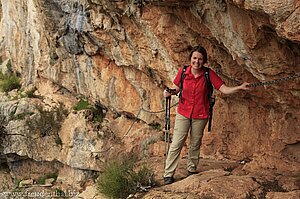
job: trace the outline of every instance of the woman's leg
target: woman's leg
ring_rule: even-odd
[[[192,121],[190,135],[190,145],[188,159],[188,163],[187,168],[189,172],[196,172],[199,161],[200,147],[203,135],[203,132],[208,120],[206,119],[193,119]]]
[[[174,130],[172,143],[171,143],[166,162],[164,177],[173,177],[174,174],[179,162],[181,150],[186,140],[188,133],[188,132],[190,125],[190,119],[183,116],[177,113],[176,116],[175,125]]]

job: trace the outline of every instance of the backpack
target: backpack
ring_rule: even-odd
[[[215,103],[215,99],[213,95],[213,91],[214,89],[212,84],[210,80],[209,74],[210,70],[209,68],[205,67],[205,71],[204,74],[206,83],[208,90],[209,108],[209,117],[208,128],[208,132],[212,131],[211,130],[211,126],[213,113],[213,107]],[[183,84],[184,79],[186,75],[185,74],[186,70],[188,66],[184,66],[182,71],[181,76],[179,87],[179,99],[182,100],[182,96]]]

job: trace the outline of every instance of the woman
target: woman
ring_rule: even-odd
[[[190,56],[190,64],[186,70],[181,93],[181,98],[178,105],[173,136],[166,162],[164,177],[165,184],[170,184],[174,182],[174,174],[179,162],[180,153],[188,135],[188,131],[190,130],[190,145],[188,157],[188,163],[187,168],[189,175],[197,173],[197,167],[199,160],[200,146],[204,129],[207,123],[209,115],[209,108],[208,91],[204,75],[205,67],[203,66],[207,61],[207,54],[206,49],[200,46],[197,46],[192,49]],[[214,71],[210,70],[209,77],[214,88],[225,94],[231,94],[243,90],[249,90],[248,85],[246,82],[239,86],[231,87],[226,86],[222,80]],[[181,68],[178,73],[173,82],[175,86],[170,93],[165,90],[164,93],[164,97],[168,97],[173,94],[175,95],[179,93],[180,89],[179,87],[183,68]]]

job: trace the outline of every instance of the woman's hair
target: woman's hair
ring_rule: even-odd
[[[203,63],[204,65],[207,61],[207,53],[205,49],[205,48],[199,45],[194,47],[193,47],[190,53],[189,59],[191,59],[193,52],[198,52],[202,54],[203,55],[203,59],[204,63]]]

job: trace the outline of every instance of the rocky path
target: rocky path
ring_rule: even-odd
[[[288,173],[276,174],[271,171],[257,171],[257,173],[248,173],[243,168],[247,161],[236,162],[222,161],[202,159],[199,166],[199,173],[188,177],[185,167],[187,159],[183,157],[180,162],[179,166],[174,177],[176,181],[172,184],[168,185],[164,185],[163,178],[163,158],[158,157],[148,158],[148,164],[155,172],[155,186],[147,192],[132,195],[127,198],[150,199],[267,199],[298,199],[300,196],[300,175],[296,173]],[[86,191],[80,194],[79,198],[89,199],[88,198],[104,199],[105,197],[98,194],[94,195],[96,191],[95,187],[88,187]]]
[[[289,173],[283,174],[274,174],[271,172],[265,171],[267,172],[247,173],[243,168],[245,162],[238,162],[221,161],[202,159],[199,166],[199,173],[188,177],[185,167],[186,159],[182,159],[174,177],[176,181],[170,185],[164,185],[162,177],[163,173],[162,169],[163,161],[154,157],[151,161],[151,167],[156,170],[157,187],[155,187],[143,196],[144,199],[161,198],[187,198],[191,199],[198,198],[211,198],[222,199],[226,198],[243,199],[257,198],[290,199],[298,199],[300,196],[300,178],[299,174],[293,174]]]

